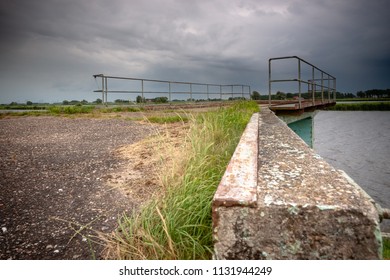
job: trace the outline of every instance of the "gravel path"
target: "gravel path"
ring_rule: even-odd
[[[130,144],[155,132],[152,127],[129,121],[117,119],[100,119],[48,117],[18,117],[20,118],[0,119],[0,236],[0,259],[83,259],[100,258],[102,247],[89,238],[89,234],[96,235],[96,231],[108,233],[115,228],[118,215],[124,212],[131,212],[136,204],[120,190],[108,188],[106,182],[117,169],[121,167],[122,161],[116,154],[115,150],[120,146]]]

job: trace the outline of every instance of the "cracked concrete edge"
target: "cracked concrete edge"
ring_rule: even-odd
[[[217,189],[213,199],[213,209],[222,206],[226,207],[239,206],[243,206],[256,207],[257,203],[257,187],[258,165],[258,129],[259,113],[254,113],[246,127],[238,145],[232,157]]]

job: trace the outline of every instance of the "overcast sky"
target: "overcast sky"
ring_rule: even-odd
[[[229,84],[234,83],[247,84],[262,94],[268,94],[268,59],[272,57],[297,55],[335,76],[338,91],[355,93],[359,90],[390,88],[390,5],[388,0],[297,0],[289,1],[267,0],[206,0],[202,1],[190,0],[139,0],[2,0],[0,6],[0,103],[36,101],[47,101],[51,102],[76,99],[96,100],[101,95],[92,91],[98,88],[92,76],[97,73],[133,77],[169,80]]]

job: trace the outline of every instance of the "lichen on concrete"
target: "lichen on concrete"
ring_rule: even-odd
[[[213,217],[215,258],[221,259],[380,259],[382,242],[380,236],[378,212],[372,199],[344,172],[334,169],[311,149],[275,115],[265,108],[258,117],[258,152],[252,153],[258,156],[256,175],[257,180],[255,201],[251,200],[250,207],[241,201],[242,195],[246,196],[248,187],[235,184],[232,188],[224,178],[217,191],[213,206]],[[238,157],[229,164],[228,174],[233,177],[236,167],[235,163],[242,163]],[[254,178],[252,165],[246,171],[241,164],[239,174],[246,172],[247,178]],[[249,181],[249,189],[253,192],[253,182]],[[244,142],[251,141],[246,133]],[[242,186],[243,193],[239,193]],[[252,161],[246,158],[246,162]]]

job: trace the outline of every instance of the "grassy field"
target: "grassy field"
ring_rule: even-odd
[[[140,212],[129,217],[124,215],[121,219],[117,233],[108,240],[107,258],[114,259],[210,259],[212,255],[212,230],[211,207],[212,198],[245,127],[254,112],[258,111],[258,105],[254,102],[240,102],[230,107],[220,109],[216,111],[204,113],[192,117],[188,115],[190,127],[184,146],[175,154],[175,163],[171,169],[164,169],[163,182],[165,191],[145,205]]]
[[[358,103],[347,103],[337,104],[334,106],[328,108],[327,110],[346,111],[389,111],[390,109],[390,102],[369,102],[371,103],[365,102],[360,102]]]

